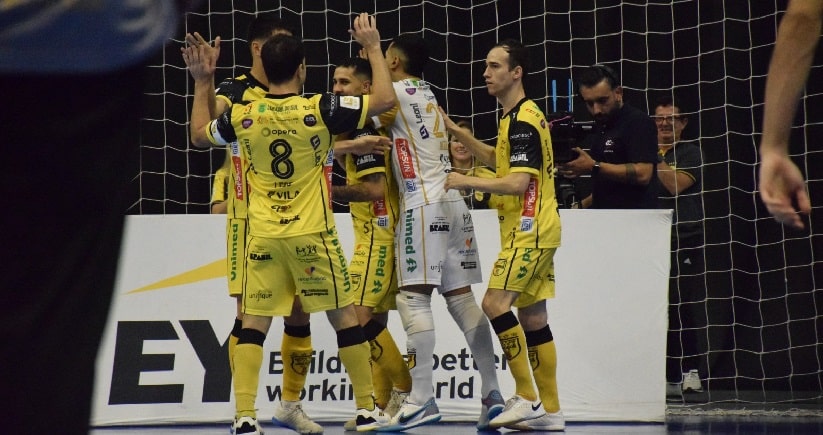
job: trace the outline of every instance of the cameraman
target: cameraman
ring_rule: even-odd
[[[584,70],[578,81],[578,90],[596,124],[596,134],[590,135],[586,141],[590,146],[590,154],[578,147],[573,149],[579,154],[577,158],[560,166],[560,174],[567,178],[575,178],[585,174],[592,174],[592,194],[582,200],[582,208],[612,209],[657,208],[657,183],[656,178],[657,148],[656,129],[654,123],[646,114],[623,102],[623,91],[615,72],[607,66],[595,65]]]

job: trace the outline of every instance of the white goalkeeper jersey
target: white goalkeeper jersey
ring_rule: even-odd
[[[393,109],[378,116],[377,123],[389,131],[393,141],[392,152],[392,167],[400,193],[402,210],[407,210],[434,203],[464,200],[457,190],[445,191],[444,186],[447,175],[451,168],[449,157],[448,138],[438,106],[438,102],[428,83],[419,79],[405,79],[392,83],[399,103]]]

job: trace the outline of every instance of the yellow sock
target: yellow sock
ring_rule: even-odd
[[[286,334],[283,334],[281,346],[281,353],[284,365],[282,384],[283,388],[282,393],[282,399],[289,401],[296,401],[300,400],[300,395],[305,383],[312,360],[312,351],[311,336],[305,337],[297,337]]]
[[[556,347],[554,341],[552,341],[529,348],[529,354],[533,354],[532,368],[543,405],[547,412],[553,413],[559,411],[560,407],[556,376],[557,360]]]
[[[234,353],[235,367],[234,383],[236,406],[236,417],[250,416],[256,418],[256,413],[255,406],[258,387],[260,369],[262,365],[263,353],[263,349],[260,345],[248,343],[238,344]]]
[[[228,341],[228,354],[230,366],[231,373],[233,378],[235,372],[234,357],[238,340],[237,336],[230,334]]]
[[[510,370],[515,381],[515,393],[527,400],[534,401],[537,399],[537,392],[535,391],[526,343],[525,333],[521,325],[518,322],[515,326],[497,334],[509,365]]]
[[[389,381],[389,395],[392,387],[404,392],[410,391],[412,386],[412,379],[408,368],[393,338],[387,329],[383,329],[374,340],[370,341],[371,355],[375,368],[379,366],[380,373],[386,377]],[[377,396],[378,390],[378,383],[383,381],[374,376],[375,392]]]
[[[349,375],[355,398],[357,408],[373,409],[374,405],[372,377],[368,343],[364,341],[358,344],[339,348],[339,355],[342,362]]]
[[[372,379],[374,390],[374,401],[381,409],[385,409],[391,396],[392,387],[392,383],[388,376],[387,376],[377,363],[372,362],[371,366],[372,374]]]

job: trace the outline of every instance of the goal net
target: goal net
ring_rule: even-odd
[[[581,122],[589,119],[570,82],[581,68],[598,63],[610,65],[621,75],[625,102],[652,114],[657,97],[670,94],[689,120],[684,136],[699,143],[704,156],[702,199],[705,211],[704,229],[705,295],[672,308],[691,315],[691,323],[672,326],[672,337],[697,337],[698,349],[676,343],[669,359],[680,370],[698,369],[703,391],[670,396],[670,412],[726,409],[730,410],[819,409],[823,396],[823,208],[823,126],[818,109],[823,103],[823,59],[818,55],[796,118],[791,153],[806,177],[814,208],[806,231],[786,231],[770,218],[758,197],[756,179],[765,77],[776,32],[786,1],[641,1],[637,0],[497,1],[489,0],[273,1],[239,1],[205,2],[188,14],[176,37],[148,69],[139,171],[133,181],[131,214],[208,213],[212,175],[225,158],[222,150],[198,150],[189,146],[187,128],[193,85],[179,54],[185,32],[198,31],[210,39],[220,35],[223,41],[217,80],[242,74],[251,64],[245,28],[256,13],[274,12],[297,24],[307,47],[308,78],[304,89],[313,93],[329,90],[335,62],[358,52],[347,31],[356,12],[376,14],[385,46],[391,37],[402,32],[420,32],[429,43],[432,59],[423,76],[433,85],[440,101],[454,118],[470,120],[478,137],[493,144],[500,114],[495,99],[487,94],[482,76],[486,53],[493,44],[508,37],[522,40],[531,50],[531,71],[526,80],[526,91],[547,113],[569,111]]]

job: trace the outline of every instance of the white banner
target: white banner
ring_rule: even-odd
[[[214,215],[127,216],[120,266],[111,313],[98,358],[92,425],[230,422],[234,412],[226,343],[234,320],[235,300],[227,296],[225,273],[225,216]],[[670,211],[562,210],[563,245],[558,251],[556,261],[557,298],[548,302],[549,320],[556,342],[558,357],[558,381],[562,408],[568,421],[663,421],[665,412],[665,354],[669,257]],[[441,296],[433,297],[437,334],[435,353],[435,393],[445,421],[476,421],[480,406],[480,380],[465,340],[449,315]],[[337,356],[335,333],[323,314],[312,315],[312,340],[316,355],[305,387],[304,410],[317,421],[342,421],[353,417],[354,409],[350,383]],[[279,355],[282,320],[275,320],[266,342],[257,403],[260,419],[267,421],[279,397],[282,365]],[[500,246],[496,211],[482,210],[472,211],[484,275],[489,275]],[[498,377],[504,397],[512,395],[514,383],[497,344]],[[337,214],[338,232],[348,255],[354,250],[350,216]],[[391,314],[389,327],[400,349],[405,349],[405,335],[396,312]],[[473,287],[480,302],[486,283]]]

